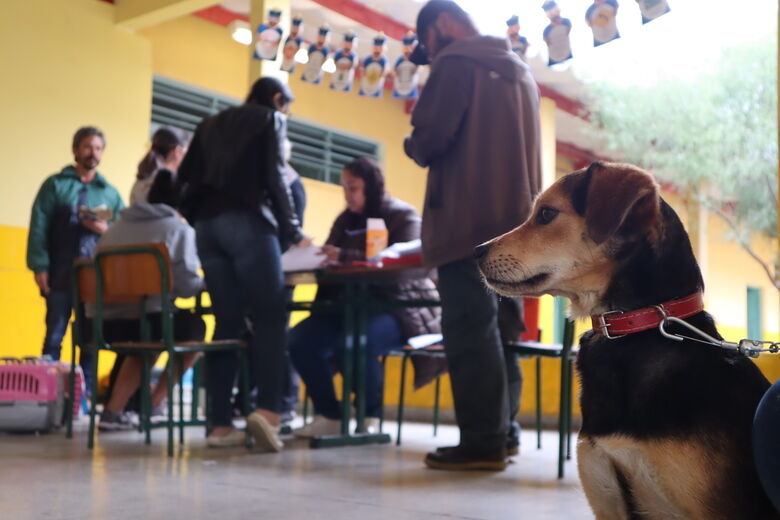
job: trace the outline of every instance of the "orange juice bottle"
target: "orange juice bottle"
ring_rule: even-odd
[[[387,248],[388,242],[388,232],[384,220],[380,218],[368,218],[367,221],[366,244],[366,259],[369,260],[377,256],[382,251]]]

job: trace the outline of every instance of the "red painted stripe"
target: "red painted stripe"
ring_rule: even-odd
[[[556,102],[556,107],[570,114],[585,120],[589,120],[589,113],[586,106],[580,102],[572,99],[540,83],[538,85],[541,96],[551,99]]]
[[[556,153],[573,160],[575,170],[586,167],[595,161],[612,161],[612,160],[587,149],[583,148],[571,143],[558,140],[556,143]]]
[[[225,26],[236,20],[249,21],[249,17],[229,10],[217,5],[193,13],[194,15],[206,20],[220,25]]]
[[[368,27],[377,31],[382,31],[389,37],[400,41],[409,31],[414,31],[414,28],[406,25],[390,17],[372,9],[357,1],[353,0],[312,0],[326,8],[349,18],[364,26]]]

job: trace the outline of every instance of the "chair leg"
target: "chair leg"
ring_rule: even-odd
[[[541,406],[542,408],[541,397],[541,357],[537,356],[535,360],[536,380],[536,423],[537,445],[538,450],[542,448],[542,413]]]
[[[303,402],[302,417],[304,426],[307,424],[308,420],[309,397],[308,391],[304,384],[304,395]]]
[[[241,372],[240,378],[241,383],[242,403],[242,410],[244,417],[248,417],[251,412],[250,407],[250,383],[249,362],[248,353],[242,349],[237,352],[239,359],[239,365]],[[245,439],[245,446],[250,449],[252,440],[247,427]]]
[[[436,437],[439,423],[439,410],[440,398],[440,377],[437,377],[435,381],[434,411],[433,416],[433,436]]]
[[[185,423],[184,404],[184,391],[183,387],[184,367],[184,354],[179,354],[178,358],[179,364],[179,439],[180,448],[184,443],[184,427]]]
[[[198,360],[193,367],[192,387],[191,396],[191,411],[190,415],[193,422],[198,421],[199,417],[198,411],[200,404],[201,369],[201,360]]]
[[[407,360],[409,359],[409,354],[405,351],[402,360],[402,365],[400,383],[399,397],[397,419],[397,432],[396,445],[400,447],[401,441],[401,431],[403,419],[404,409],[405,388]]]
[[[75,339],[72,343],[71,354],[71,364],[69,376],[69,397],[66,410],[66,438],[71,439],[73,430],[73,411],[76,403],[75,398],[75,382],[76,350]]]
[[[151,444],[150,404],[150,370],[151,370],[149,358],[147,354],[142,354],[141,403],[141,417],[140,423],[145,436],[144,442],[148,445]]]
[[[559,416],[558,420],[559,432],[558,469],[558,478],[562,479],[564,475],[564,463],[565,453],[566,431],[568,427],[566,419],[566,411],[568,407],[568,399],[569,395],[567,371],[568,358],[561,358],[561,380],[560,393]]]
[[[92,379],[91,383],[92,389],[92,393],[90,407],[90,419],[88,439],[88,449],[92,450],[94,446],[95,426],[95,418],[97,402],[97,390],[98,386],[97,382],[98,374],[99,348],[95,348],[94,353],[93,366],[91,367],[92,373]]]
[[[169,457],[173,457],[174,432],[173,432],[174,392],[174,370],[173,370],[175,361],[173,353],[169,349],[168,354],[168,359],[166,364],[167,376],[168,374],[167,383],[168,411],[167,434],[167,453]]]
[[[384,418],[385,412],[385,385],[386,365],[387,355],[381,356],[382,376],[382,381],[380,393],[380,400],[379,433],[383,433]]]
[[[573,389],[573,363],[570,359],[568,362],[567,380],[568,379],[567,385],[568,391],[568,404],[566,413],[567,427],[567,452],[566,459],[571,461],[571,448],[572,426],[572,407],[573,395],[572,397]]]

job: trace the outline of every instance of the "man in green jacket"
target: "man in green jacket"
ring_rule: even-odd
[[[97,171],[105,145],[103,133],[95,127],[82,127],[74,134],[72,146],[75,164],[67,166],[58,173],[48,177],[41,187],[33,204],[29,230],[27,254],[27,266],[32,270],[42,297],[46,298],[46,332],[42,353],[58,360],[60,356],[62,338],[66,332],[72,309],[71,270],[74,259],[81,257],[91,257],[99,237],[118,216],[119,211],[124,205],[118,191],[105,180]],[[89,362],[84,356],[81,361],[83,366]],[[85,375],[90,373],[85,367]]]

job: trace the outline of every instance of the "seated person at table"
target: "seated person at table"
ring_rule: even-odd
[[[388,243],[406,242],[420,238],[421,219],[413,207],[385,193],[383,175],[376,163],[366,158],[358,158],[345,166],[341,177],[347,208],[335,220],[323,251],[332,263],[365,260],[367,218],[383,218],[389,233]],[[315,408],[315,416],[313,422],[293,432],[297,437],[311,437],[340,433],[341,409],[334,390],[332,367],[341,367],[341,350],[343,343],[343,317],[337,312],[327,313],[319,312],[302,321],[289,332],[289,351],[295,367],[306,386]],[[367,324],[366,411],[366,426],[368,431],[377,431],[381,409],[382,368],[377,358],[391,349],[401,347],[407,338],[423,334],[440,332],[439,308],[406,308],[391,312],[375,312],[369,315]],[[439,299],[431,279],[425,279],[373,287],[372,291],[379,296],[397,299],[413,291],[416,297]],[[333,299],[338,291],[338,287],[322,285],[318,292],[317,299]]]
[[[192,297],[204,288],[203,278],[199,275],[199,261],[196,246],[194,229],[184,222],[174,208],[173,175],[171,171],[163,169],[158,172],[148,194],[148,202],[139,202],[122,210],[120,219],[99,239],[98,248],[104,247],[148,243],[165,243],[169,253],[173,276],[172,297]],[[108,401],[100,418],[99,429],[105,431],[123,430],[133,428],[131,421],[123,411],[127,402],[140,385],[142,361],[139,356],[124,356],[114,385]],[[127,304],[107,304],[104,313],[104,337],[107,342],[130,341],[140,341],[138,304]],[[202,341],[205,336],[205,324],[200,317],[192,313],[174,308],[174,337],[176,341]],[[159,299],[150,298],[146,303],[153,341],[161,339],[161,305]],[[167,375],[164,370],[151,396],[153,410],[160,410],[167,394]],[[192,366],[197,358],[197,353],[184,354],[184,371]],[[175,376],[180,378],[178,360],[175,366]]]

